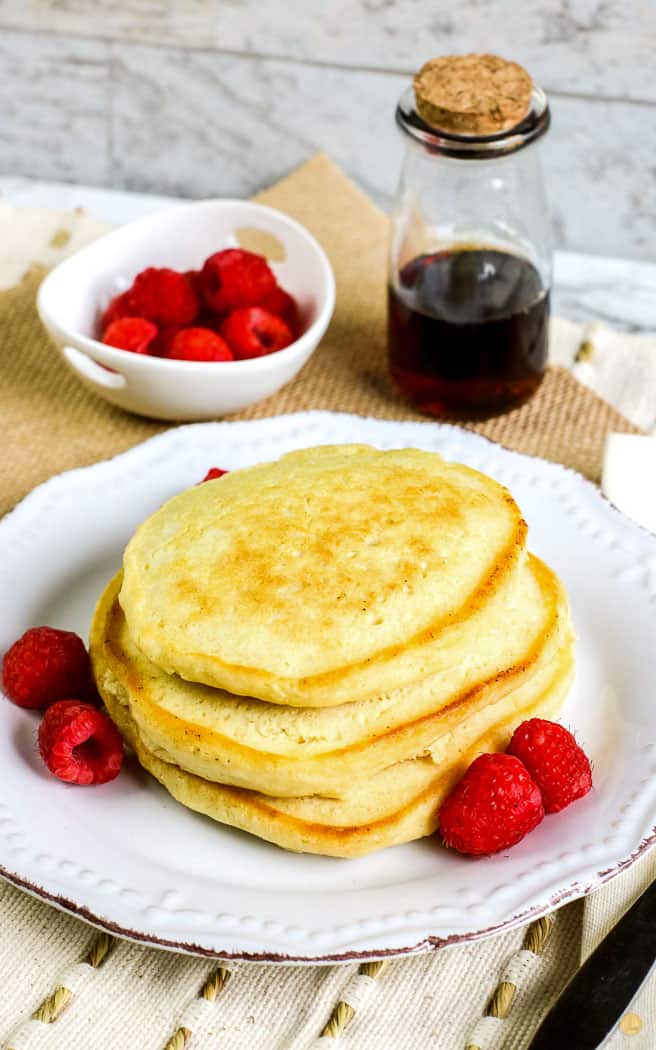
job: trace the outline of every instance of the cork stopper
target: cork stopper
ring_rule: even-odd
[[[428,61],[414,77],[414,86],[417,111],[424,121],[438,130],[459,134],[488,135],[510,130],[525,118],[530,109],[532,89],[532,78],[520,65],[490,54],[468,54],[457,56],[446,56]]]

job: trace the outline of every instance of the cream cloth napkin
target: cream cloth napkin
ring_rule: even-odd
[[[602,490],[609,500],[625,514],[650,531],[656,533],[656,435],[635,435],[611,433],[607,437],[604,454],[601,483]]]
[[[552,341],[550,356],[551,363],[569,368],[577,379],[613,405],[627,418],[649,433],[656,433],[656,336],[652,334],[623,333],[596,321],[583,325],[557,318],[557,338]]]
[[[0,1002],[0,1046],[20,1050],[158,1050],[180,1050],[184,1046],[228,1050],[328,1050],[335,1045],[362,1050],[435,1047],[439,1050],[462,1050],[474,1041],[481,1050],[523,1050],[547,1003],[562,984],[562,973],[572,971],[581,949],[587,955],[656,872],[656,854],[650,854],[627,873],[567,911],[567,921],[557,922],[542,954],[536,955],[522,948],[522,930],[511,931],[476,944],[388,964],[375,981],[357,976],[357,967],[274,967],[231,963],[229,979],[215,1000],[198,1000],[198,992],[216,969],[215,963],[118,942],[98,969],[82,962],[96,936],[90,926],[0,883],[0,971],[4,981]],[[553,363],[564,363],[627,416],[645,427],[656,422],[656,404],[644,397],[645,377],[635,392],[624,380],[637,345],[646,370],[651,368],[656,346],[650,340],[555,319],[552,332]],[[104,227],[87,214],[12,208],[0,204],[0,227],[13,232],[0,242],[0,287],[11,287],[34,260],[50,265],[99,235]],[[649,984],[617,1028],[609,1045],[651,1048],[656,1044],[654,985]],[[73,1001],[53,1025],[30,1020],[31,1013],[62,984],[74,993]],[[516,983],[518,990],[508,1018],[480,1018],[502,975]],[[317,1038],[340,998],[349,1001],[357,1012],[339,1040]],[[600,347],[598,362],[587,344]]]
[[[81,209],[73,211],[60,211],[55,209],[17,208],[0,199],[0,228],[2,232],[2,240],[0,244],[0,291],[17,285],[26,271],[33,264],[52,267],[107,231],[109,227]]]

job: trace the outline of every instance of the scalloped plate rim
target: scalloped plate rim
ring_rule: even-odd
[[[627,519],[603,497],[592,483],[569,468],[505,449],[483,437],[448,424],[372,420],[348,414],[315,411],[274,417],[260,421],[199,423],[170,429],[109,459],[54,476],[35,488],[0,522],[0,537],[34,514],[51,497],[64,496],[103,472],[109,477],[122,465],[135,464],[171,447],[180,447],[200,433],[229,434],[237,441],[241,433],[298,433],[300,427],[311,439],[313,429],[354,425],[365,431],[372,427],[390,432],[438,436],[440,440],[429,442],[431,448],[450,443],[448,439],[459,440],[477,451],[527,471],[538,470],[568,478],[569,482],[591,497],[601,515],[608,514],[620,531],[629,530],[636,540],[650,548],[649,555],[656,554],[654,537]],[[536,891],[546,897],[539,903],[517,910],[492,925],[445,935],[427,933],[411,945],[358,948],[358,940],[367,939],[366,934],[354,941],[352,949],[308,955],[278,950],[250,951],[246,948],[234,951],[198,944],[192,939],[171,939],[159,936],[157,931],[128,928],[96,908],[91,909],[73,899],[52,892],[21,872],[0,863],[0,874],[14,884],[68,912],[80,915],[91,923],[122,937],[193,954],[263,961],[326,963],[415,953],[439,948],[445,945],[474,940],[544,915],[560,904],[584,895],[615,876],[635,861],[656,839],[656,825],[642,827],[642,836],[629,852],[621,848],[608,867],[589,866],[577,879],[548,893],[546,886]],[[412,929],[406,927],[409,938]]]

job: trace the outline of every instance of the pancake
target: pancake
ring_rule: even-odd
[[[378,696],[429,676],[443,661],[443,635],[484,607],[525,557],[526,526],[510,493],[494,480],[463,465],[445,462],[438,454],[411,449],[382,452],[367,446],[322,446],[288,454],[278,461],[241,470],[183,492],[166,503],[140,527],[126,549],[120,600],[132,639],[147,658],[169,674],[273,703],[307,708],[337,705]]]
[[[438,763],[428,756],[396,764],[377,774],[356,782],[348,796],[339,800],[312,796],[296,798],[278,798],[236,787],[210,782],[161,759],[145,746],[127,707],[108,693],[106,700],[108,710],[142,765],[183,805],[222,823],[249,832],[289,850],[339,857],[356,857],[378,849],[424,837],[436,831],[440,804],[474,758],[482,752],[499,750],[506,746],[514,728],[524,718],[535,716],[555,717],[564,701],[573,671],[572,652],[567,648],[544,691],[521,710],[514,709],[501,721],[483,731],[471,720],[462,722],[452,736],[447,756]]]
[[[356,777],[373,774],[393,764],[429,752],[444,753],[455,726],[484,711],[488,726],[512,709],[518,689],[518,703],[538,693],[572,644],[566,596],[556,576],[539,560],[531,556],[518,571],[519,579],[506,582],[483,609],[453,631],[461,633],[460,646],[469,645],[469,659],[454,663],[452,649],[444,649],[444,667],[424,680],[372,699],[318,709],[289,708],[237,696],[166,674],[143,655],[131,638],[117,598],[120,575],[108,586],[98,605],[92,628],[90,647],[96,681],[105,700],[109,696],[128,706],[144,745],[157,756],[205,779],[281,796],[313,794],[343,798]]]

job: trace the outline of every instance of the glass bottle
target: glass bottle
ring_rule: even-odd
[[[551,226],[537,144],[550,124],[549,108],[544,93],[533,85],[530,109],[522,122],[509,131],[486,135],[456,134],[432,128],[417,113],[412,87],[399,100],[395,118],[407,142],[392,221],[389,299],[389,368],[397,387],[421,412],[441,418],[481,419],[507,411],[528,399],[540,384],[546,367],[552,262]]]

